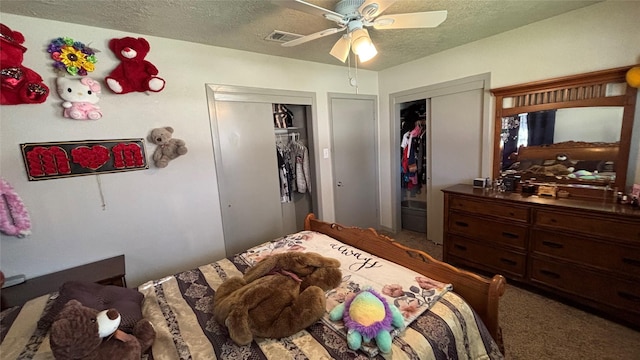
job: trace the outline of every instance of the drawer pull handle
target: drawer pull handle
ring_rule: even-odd
[[[454,247],[461,250],[465,251],[467,250],[466,246],[460,245],[458,244],[454,244]]]
[[[560,275],[554,272],[547,270],[540,270],[540,273],[549,277],[555,278],[556,279],[560,278]]]
[[[624,299],[636,302],[640,302],[640,296],[635,295],[627,293],[628,292],[618,291],[618,295]]]
[[[519,235],[517,234],[515,234],[507,232],[502,232],[502,236],[506,237],[507,238],[514,239],[519,238]]]
[[[636,266],[640,266],[640,260],[628,258],[623,258],[622,261],[627,264]]]
[[[500,261],[506,264],[513,265],[517,265],[517,262],[513,260],[504,258],[500,258]]]
[[[468,227],[469,225],[468,223],[460,221],[455,221],[455,223],[457,226],[464,227]]]
[[[564,247],[564,245],[559,243],[548,241],[542,241],[542,244],[548,247],[559,249]]]
[[[555,218],[551,218],[550,221],[550,222],[555,224],[556,222],[557,224],[557,220]]]

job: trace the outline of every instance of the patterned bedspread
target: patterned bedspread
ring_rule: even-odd
[[[143,284],[137,289],[144,294],[143,315],[153,323],[157,333],[151,352],[145,356],[149,359],[278,359],[384,359],[504,359],[498,347],[479,318],[466,302],[447,285],[435,282],[403,268],[405,275],[374,277],[370,283],[362,269],[374,269],[382,267],[387,274],[391,274],[390,268],[397,265],[350,247],[324,235],[310,232],[301,232],[262,245],[235,256]],[[350,350],[338,324],[332,324],[326,318],[304,330],[284,339],[259,339],[246,346],[237,346],[229,337],[225,328],[215,322],[211,313],[215,289],[229,277],[243,274],[246,269],[266,255],[283,251],[319,251],[318,242],[324,242],[335,252],[322,254],[337,258],[343,265],[343,286],[327,293],[329,309],[354,291],[364,286],[372,286],[401,308],[405,317],[406,329],[393,338],[393,356]],[[52,359],[47,334],[39,332],[35,327],[39,316],[52,300],[52,296],[43,296],[27,303],[20,309],[8,309],[0,317],[4,339],[0,345],[1,359]]]

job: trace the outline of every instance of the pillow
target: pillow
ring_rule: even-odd
[[[38,329],[48,330],[58,314],[67,302],[73,299],[80,301],[83,305],[99,311],[105,310],[111,308],[115,308],[121,314],[121,321],[119,329],[128,333],[132,333],[134,325],[142,318],[141,304],[145,296],[135,289],[121,287],[110,285],[103,285],[95,283],[78,281],[70,281],[63,284],[59,290],[59,294],[49,309],[40,319],[38,323]]]

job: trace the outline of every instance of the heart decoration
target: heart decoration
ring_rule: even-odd
[[[84,146],[80,146],[75,148],[71,151],[72,161],[76,163],[85,168],[96,170],[103,166],[109,160],[110,156],[109,150],[105,147],[100,145],[96,145],[91,147]]]

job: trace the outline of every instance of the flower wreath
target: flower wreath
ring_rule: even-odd
[[[11,236],[16,236],[20,238],[31,234],[31,224],[29,215],[21,199],[7,181],[0,178],[0,231]]]
[[[49,45],[47,51],[51,54],[51,58],[55,61],[53,65],[57,71],[65,71],[70,74],[84,76],[89,72],[94,71],[97,60],[95,54],[96,51],[80,42],[75,41],[71,38],[66,37],[54,39]]]

